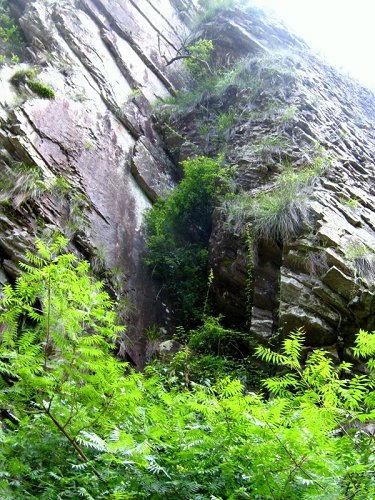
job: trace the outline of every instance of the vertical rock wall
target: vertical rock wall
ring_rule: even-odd
[[[372,93],[319,60],[302,41],[288,33],[284,28],[253,10],[243,11],[232,9],[219,14],[215,19],[202,25],[198,35],[214,40],[216,61],[234,64],[223,88],[205,89],[188,108],[170,115],[170,126],[178,131],[180,138],[166,130],[166,143],[177,150],[180,159],[200,151],[212,155],[224,152],[226,165],[236,164],[234,197],[215,210],[210,246],[210,263],[215,275],[213,294],[218,311],[224,314],[230,323],[240,326],[250,317],[250,332],[262,342],[274,341],[294,328],[304,327],[310,346],[329,346],[342,357],[359,328],[375,329],[375,222],[374,218],[375,140],[373,125],[375,117],[375,98]],[[313,178],[297,189],[283,210],[257,230],[258,221],[252,210],[260,196],[268,196],[269,202],[288,200],[290,186],[279,187],[280,180],[287,170],[296,176],[315,169]],[[204,138],[199,130],[205,130]]]
[[[180,81],[179,69],[166,68],[165,59],[173,56],[187,32],[194,9],[182,2],[148,0],[136,1],[94,0],[46,2],[41,0],[11,2],[28,43],[27,53],[31,64],[2,68],[0,72],[1,87],[0,104],[0,177],[3,181],[0,214],[0,278],[2,282],[17,273],[17,263],[31,246],[33,239],[55,228],[62,230],[72,238],[72,243],[82,256],[91,260],[97,273],[108,280],[116,290],[117,295],[126,299],[125,318],[128,328],[125,344],[128,355],[139,367],[143,361],[145,328],[165,317],[162,304],[156,305],[154,286],[142,262],[143,238],[141,229],[143,213],[157,196],[163,196],[176,184],[175,167],[165,154],[151,121],[152,104],[157,98],[170,96]],[[26,85],[18,89],[9,80],[17,70],[26,68],[32,65],[38,72],[38,79],[54,90],[56,98],[51,100],[38,98]],[[27,189],[30,177],[26,170],[30,167],[39,172],[43,190]],[[12,186],[18,183],[20,193],[17,199]],[[25,165],[26,173],[20,170],[20,161]],[[62,177],[69,182],[63,190]]]

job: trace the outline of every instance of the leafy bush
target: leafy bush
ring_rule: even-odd
[[[223,327],[219,317],[206,316],[202,325],[196,329],[189,331],[189,347],[199,352],[216,354],[217,356],[232,355],[237,351],[237,355],[242,356],[241,345],[248,343],[248,334]]]
[[[9,7],[5,0],[0,0],[0,50],[2,53],[0,63],[6,62],[7,60],[16,63],[18,57],[22,55],[25,48],[25,43],[19,28],[10,13]]]
[[[159,199],[145,217],[147,240],[146,244],[147,250],[145,261],[150,267],[155,277],[174,301],[176,305],[176,312],[182,315],[185,321],[196,319],[200,316],[199,308],[203,303],[206,286],[207,271],[208,241],[211,229],[211,217],[214,206],[218,198],[225,188],[226,175],[224,170],[221,166],[222,158],[214,159],[203,157],[199,157],[195,159],[183,161],[184,178],[168,198],[164,199]]]
[[[211,71],[210,67],[208,63],[210,57],[213,50],[213,44],[212,40],[205,39],[201,39],[193,44],[187,47],[187,58],[184,59],[184,66],[189,72],[193,78],[197,79],[206,78]]]
[[[301,362],[304,340],[302,331],[295,332],[284,342],[280,354],[263,347],[258,348],[259,357],[284,369],[278,376],[265,380],[265,388],[274,394],[270,399],[246,391],[240,381],[224,377],[208,387],[192,383],[181,386],[179,376],[167,389],[164,378],[131,373],[124,376],[125,365],[113,358],[111,339],[123,328],[116,326],[111,302],[101,286],[90,278],[88,264],[77,260],[72,254],[58,254],[67,241],[60,237],[48,247],[39,241],[38,255],[28,254],[34,266],[24,265],[25,272],[13,287],[6,286],[1,317],[0,370],[0,402],[2,424],[0,428],[0,497],[9,499],[28,498],[48,499],[55,498],[136,499],[142,498],[196,500],[206,498],[313,499],[374,498],[375,480],[373,472],[373,437],[365,426],[375,418],[375,333],[359,332],[354,354],[367,358],[368,375],[345,376],[352,367],[348,362],[334,368],[331,358],[323,351],[317,349],[308,358],[305,365]]]

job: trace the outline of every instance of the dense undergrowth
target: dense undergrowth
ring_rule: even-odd
[[[349,362],[334,367],[332,359],[321,350],[317,350],[303,363],[303,332],[296,331],[285,341],[279,354],[260,346],[256,349],[259,358],[283,368],[278,374],[264,382],[264,392],[248,392],[234,373],[207,381],[203,384],[168,379],[154,366],[143,374],[135,373],[113,356],[115,336],[124,328],[117,325],[111,302],[102,285],[91,278],[88,264],[63,251],[66,240],[59,236],[49,247],[39,241],[37,255],[28,254],[32,265],[23,265],[24,272],[14,286],[5,286],[1,313],[0,375],[1,440],[0,457],[0,496],[7,499],[38,498],[136,499],[140,498],[165,499],[295,499],[299,498],[368,499],[375,496],[373,438],[366,424],[374,418],[374,379],[375,333],[359,332],[354,353],[368,359],[366,374],[351,376]],[[199,349],[204,342],[198,329],[192,336]],[[226,347],[217,345],[217,339],[206,346],[219,353]],[[218,323],[212,322],[211,329],[218,329]],[[189,378],[187,364],[182,369]]]
[[[176,312],[184,322],[188,322],[201,317],[203,304],[207,286],[207,274],[208,242],[211,231],[211,218],[214,206],[220,196],[225,192],[228,179],[228,172],[222,168],[222,158],[213,159],[206,157],[198,157],[183,162],[184,178],[168,198],[158,200],[146,216],[147,249],[146,262],[150,267],[154,276],[160,283],[162,288],[174,301]]]

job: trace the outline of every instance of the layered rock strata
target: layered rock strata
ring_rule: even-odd
[[[0,214],[0,279],[13,278],[17,272],[17,262],[23,259],[36,236],[42,236],[49,229],[59,229],[71,237],[73,246],[83,256],[90,259],[99,276],[106,278],[118,295],[126,299],[125,318],[127,325],[126,352],[137,366],[143,364],[145,328],[155,323],[166,321],[165,306],[155,300],[157,291],[142,261],[144,242],[141,229],[143,213],[157,197],[165,195],[176,183],[175,167],[167,157],[151,122],[152,104],[156,99],[174,94],[180,80],[178,66],[166,67],[165,60],[173,56],[187,32],[195,8],[185,2],[155,1],[127,1],[93,0],[50,2],[27,0],[10,3],[27,40],[29,62],[19,66],[3,67],[0,74],[2,90],[0,95],[1,147],[0,174],[3,181]],[[39,80],[56,92],[55,100],[40,99],[25,85],[17,88],[9,81],[16,71],[36,67]],[[41,188],[35,190],[35,180]]]

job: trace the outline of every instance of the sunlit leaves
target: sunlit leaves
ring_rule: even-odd
[[[101,286],[90,277],[88,264],[79,262],[70,254],[61,253],[62,239],[53,249],[39,243],[40,253],[13,287],[5,287],[5,311],[0,318],[6,327],[2,334],[0,349],[0,403],[2,423],[0,430],[0,497],[5,498],[65,498],[185,500],[254,498],[265,499],[316,499],[373,498],[375,494],[373,439],[367,427],[374,418],[374,380],[370,365],[365,373],[351,374],[351,363],[344,362],[337,366],[323,350],[313,350],[305,360],[302,356],[304,341],[302,330],[295,332],[284,341],[278,354],[263,346],[257,349],[258,356],[278,367],[275,375],[265,380],[264,385],[269,397],[248,392],[236,377],[222,376],[205,386],[192,382],[182,385],[177,376],[175,385],[150,369],[146,374],[127,372],[128,368],[114,358],[111,340],[121,329],[115,322],[111,301]],[[208,336],[215,346],[216,339],[233,341],[232,334],[211,317],[205,330],[196,330],[197,342]],[[373,333],[360,332],[355,349],[355,354],[373,360]],[[175,356],[180,360],[176,369],[188,369],[188,350],[183,350]]]

